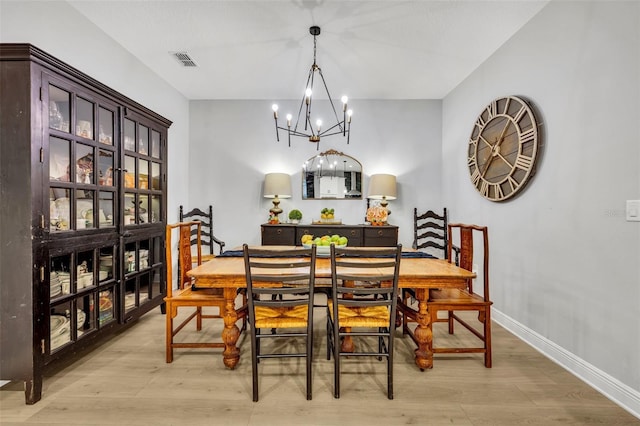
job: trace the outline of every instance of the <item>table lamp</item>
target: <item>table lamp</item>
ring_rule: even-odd
[[[376,174],[371,176],[369,184],[369,193],[368,198],[381,200],[380,205],[387,210],[387,214],[392,214],[387,207],[388,201],[397,199],[396,176],[388,174]]]
[[[279,206],[280,202],[280,198],[291,198],[291,186],[290,175],[283,173],[269,173],[265,175],[264,188],[264,198],[271,198],[274,206],[270,209],[270,213],[276,217],[277,219],[279,214],[283,211]]]

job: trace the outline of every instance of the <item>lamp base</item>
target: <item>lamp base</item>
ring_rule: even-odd
[[[389,205],[387,198],[386,200],[386,196],[383,196],[383,197],[379,204],[380,204],[381,208],[382,207],[387,211],[387,215],[390,215],[391,213],[391,212],[388,208],[388,203]]]
[[[272,200],[273,206],[270,210],[269,210],[274,219],[278,222],[279,222],[279,220],[278,215],[284,211],[279,207],[280,201],[277,197]]]

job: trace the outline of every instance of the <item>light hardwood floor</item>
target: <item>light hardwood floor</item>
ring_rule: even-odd
[[[394,379],[395,399],[390,401],[386,396],[386,371],[384,363],[373,359],[348,360],[344,361],[340,400],[333,399],[333,361],[326,361],[325,318],[323,309],[316,309],[313,384],[313,401],[305,400],[304,363],[302,359],[267,360],[260,364],[260,402],[251,402],[251,366],[248,356],[250,349],[248,337],[241,337],[239,344],[244,355],[236,369],[232,371],[223,366],[219,350],[177,350],[173,364],[165,364],[164,343],[164,317],[157,308],[142,318],[129,329],[71,362],[60,363],[45,377],[42,401],[32,406],[24,405],[24,394],[21,383],[10,383],[0,390],[0,421],[2,425],[372,425],[418,424],[423,425],[640,425],[639,420],[496,324],[493,328],[493,369],[485,369],[480,354],[437,356],[432,370],[420,372],[413,363],[413,343],[399,333],[396,342]],[[221,333],[221,322],[209,320],[204,336]],[[437,324],[434,340],[449,338],[442,324]]]

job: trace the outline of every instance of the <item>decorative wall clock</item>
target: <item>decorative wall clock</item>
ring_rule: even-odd
[[[471,181],[482,196],[491,201],[501,201],[509,199],[523,190],[534,172],[540,144],[537,120],[532,109],[524,99],[514,96],[499,98],[491,102],[478,117],[475,123],[469,140],[467,160]]]

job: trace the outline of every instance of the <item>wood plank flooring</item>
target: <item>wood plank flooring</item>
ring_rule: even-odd
[[[266,360],[260,364],[260,402],[251,402],[251,384],[250,345],[247,337],[241,337],[239,344],[243,355],[235,371],[224,368],[219,350],[177,350],[172,364],[165,364],[164,343],[165,318],[158,309],[144,316],[131,328],[70,362],[61,362],[45,377],[42,400],[33,406],[24,405],[24,394],[21,383],[11,383],[0,389],[0,422],[3,426],[18,425],[361,425],[640,425],[638,419],[497,325],[493,327],[493,369],[485,369],[481,354],[436,356],[433,370],[419,372],[413,361],[413,343],[399,332],[396,341],[394,380],[395,400],[386,398],[386,365],[374,359],[347,359],[343,364],[341,399],[333,399],[333,361],[326,361],[325,318],[324,309],[316,309],[312,402],[305,399],[304,359]],[[221,321],[209,320],[203,338],[220,335]],[[436,324],[433,340],[449,339],[443,324]]]

